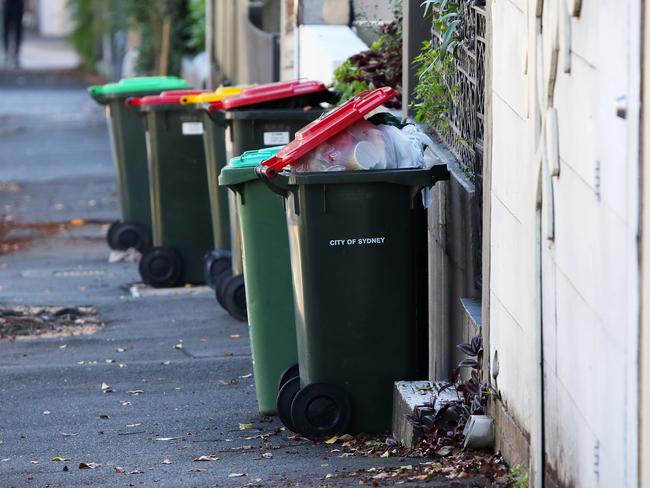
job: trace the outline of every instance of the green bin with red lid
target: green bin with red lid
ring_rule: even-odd
[[[140,261],[139,269],[143,282],[156,287],[169,287],[187,284],[204,284],[203,255],[214,248],[214,242],[203,136],[204,128],[199,109],[193,106],[182,106],[179,99],[185,95],[204,92],[200,90],[163,91],[160,95],[130,98],[125,101],[127,106],[136,107],[142,112],[146,135],[149,176],[149,192],[151,200],[153,247],[145,251]]]
[[[229,188],[235,193],[242,242],[243,270],[246,286],[245,293],[232,298],[239,300],[245,300],[249,323],[255,385],[260,413],[269,415],[276,413],[276,401],[279,384],[287,374],[292,375],[297,361],[295,319],[287,228],[282,197],[270,191],[256,176],[255,169],[262,161],[274,155],[281,147],[273,147],[247,151],[240,156],[232,159],[219,175],[219,184]],[[226,289],[225,297],[231,296]]]
[[[146,146],[144,129],[138,108],[125,105],[125,100],[130,97],[160,94],[162,91],[187,88],[187,83],[178,77],[139,77],[137,78],[125,78],[118,82],[89,87],[89,94],[95,101],[105,107],[117,177],[119,199],[121,211],[121,220],[116,221],[110,226],[107,238],[109,246],[113,249],[123,250],[134,248],[144,252],[151,244],[151,215],[148,176]]]
[[[284,384],[278,395],[279,415],[287,427],[305,436],[322,437],[350,433],[383,433],[391,428],[393,385],[395,381],[418,379],[424,354],[427,324],[426,275],[426,218],[419,190],[449,177],[445,166],[435,166],[431,169],[409,169],[323,172],[293,172],[282,169],[298,163],[301,158],[393,97],[396,93],[390,88],[381,88],[353,99],[297,133],[294,141],[256,168],[258,175],[271,189],[284,196],[289,238],[296,318],[299,375]]]
[[[306,80],[296,80],[262,85],[244,89],[240,95],[233,96],[216,103],[204,104],[205,117],[218,127],[226,127],[228,133],[226,142],[229,146],[231,155],[236,158],[247,151],[286,144],[291,140],[297,131],[323,114],[326,110],[320,105],[336,101],[337,97],[322,82]],[[235,318],[244,319],[248,316],[245,308],[236,307],[235,303],[246,304],[233,299],[235,295],[240,296],[244,294],[245,285],[242,276],[240,233],[237,227],[236,206],[233,196],[230,200],[231,230],[232,273],[223,273],[215,284],[217,297],[220,303],[231,303],[229,311]],[[211,180],[210,184],[218,184]]]

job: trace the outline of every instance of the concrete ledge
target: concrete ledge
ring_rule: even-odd
[[[481,301],[480,299],[466,298],[461,298],[460,300],[464,310],[465,314],[465,323],[469,328],[473,328],[477,333],[480,333],[482,316]]]
[[[394,383],[393,398],[393,411],[392,430],[395,440],[406,447],[415,447],[423,440],[423,432],[408,421],[408,416],[415,414],[423,409],[431,409],[431,406],[426,406],[435,399],[434,410],[449,401],[457,400],[457,394],[455,389],[447,390],[438,396],[436,387],[439,383],[428,381],[414,381],[410,382],[402,381]]]

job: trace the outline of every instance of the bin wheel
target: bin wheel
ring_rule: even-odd
[[[211,288],[216,290],[216,285],[218,281],[223,273],[231,270],[232,266],[231,257],[231,252],[224,250],[214,250],[205,255],[204,260],[204,275],[206,284]]]
[[[296,432],[296,430],[291,417],[291,407],[295,396],[300,389],[300,378],[296,376],[289,379],[280,389],[277,398],[276,407],[277,405],[278,416],[285,427],[291,431]]]
[[[215,296],[217,301],[221,307],[227,310],[226,305],[224,299],[224,289],[225,285],[232,276],[232,269],[228,269],[215,278]]]
[[[172,287],[179,284],[182,274],[182,261],[179,255],[174,249],[162,247],[157,247],[151,249],[145,253],[140,261],[139,267],[140,275],[145,283],[155,287]]]
[[[278,391],[291,379],[295,377],[299,377],[299,365],[300,364],[296,363],[285,370],[281,375],[279,379],[278,386]]]
[[[145,251],[149,246],[149,237],[146,231],[140,226],[136,224],[118,221],[116,221],[111,224],[107,233],[107,240],[108,244],[111,249],[120,250],[124,251],[130,248],[134,248],[141,252]]]
[[[330,437],[344,433],[348,427],[352,416],[352,409],[349,397],[343,389],[335,385],[319,383],[312,383],[299,390],[294,397],[291,408],[291,416],[293,424],[299,434],[312,438]]]
[[[224,308],[236,319],[242,321],[247,321],[247,311],[244,279],[243,275],[236,275],[225,279],[222,284],[223,288],[223,297]]]

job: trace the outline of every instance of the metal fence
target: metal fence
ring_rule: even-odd
[[[483,163],[484,107],[484,89],[485,73],[484,66],[486,46],[486,24],[485,7],[476,5],[476,0],[460,0],[459,11],[460,24],[457,32],[461,41],[456,51],[456,55],[449,85],[456,87],[446,117],[448,124],[447,130],[438,130],[439,135],[457,159],[463,171],[480,189]],[[442,42],[442,34],[434,29],[432,32],[434,45]]]

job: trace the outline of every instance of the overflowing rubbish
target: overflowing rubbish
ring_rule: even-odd
[[[414,125],[408,124],[400,128],[392,124],[374,124],[366,120],[360,120],[311,151],[300,159],[294,166],[295,172],[316,172],[339,171],[374,170],[418,168],[430,169],[437,161],[432,153],[426,149],[433,144],[431,138]]]

